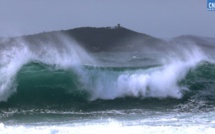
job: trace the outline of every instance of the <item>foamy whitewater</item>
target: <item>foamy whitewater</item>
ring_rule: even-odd
[[[97,53],[87,52],[76,42],[64,35],[55,34],[40,40],[36,39],[29,40],[23,37],[11,38],[5,38],[0,40],[0,130],[1,134],[8,134],[16,132],[18,134],[29,134],[33,133],[48,134],[87,133],[156,133],[188,133],[199,134],[204,133],[211,134],[215,134],[215,60],[214,55],[215,43],[210,41],[200,44],[192,40],[175,39],[167,42],[161,47],[166,48],[163,52],[159,47],[151,45],[145,51],[137,52],[103,52]]]

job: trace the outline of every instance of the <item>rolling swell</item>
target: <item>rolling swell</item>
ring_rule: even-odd
[[[22,103],[36,104],[55,103],[62,103],[74,101],[79,101],[87,99],[87,95],[86,92],[85,92],[80,89],[81,85],[78,80],[78,76],[71,70],[67,70],[57,69],[53,66],[46,65],[41,63],[30,63],[26,65],[17,73],[15,84],[17,85],[17,92],[9,98],[8,102],[17,103],[17,102]]]

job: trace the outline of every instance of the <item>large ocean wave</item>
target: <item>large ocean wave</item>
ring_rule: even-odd
[[[23,104],[36,105],[73,103],[78,105],[86,105],[91,102],[97,100],[97,104],[101,100],[114,100],[115,104],[123,101],[119,100],[125,98],[126,106],[128,101],[143,103],[152,100],[157,103],[161,100],[164,101],[168,100],[174,103],[195,100],[205,100],[212,104],[214,100],[213,94],[215,83],[215,77],[214,73],[215,69],[213,54],[203,47],[194,43],[189,43],[184,45],[179,43],[175,43],[166,45],[166,49],[163,53],[156,49],[156,53],[147,52],[144,56],[143,53],[125,53],[123,56],[116,52],[107,58],[102,53],[98,54],[89,54],[80,47],[73,41],[61,35],[55,35],[55,40],[48,38],[44,40],[33,42],[26,41],[21,38],[5,40],[1,41],[0,60],[0,97],[1,105],[19,105]]]

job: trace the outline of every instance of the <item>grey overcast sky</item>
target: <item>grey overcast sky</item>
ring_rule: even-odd
[[[47,31],[72,29],[72,28],[89,26],[92,27],[99,27],[114,26],[119,23],[125,27],[136,31],[158,37],[165,38],[173,37],[185,34],[189,34],[201,36],[215,37],[215,11],[207,11],[206,6],[207,0],[0,0],[0,36],[14,36],[38,33],[40,32]]]

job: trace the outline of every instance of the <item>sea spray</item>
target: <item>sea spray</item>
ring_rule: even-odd
[[[89,91],[91,95],[91,100],[100,99],[113,99],[126,96],[146,98],[150,97],[161,98],[171,97],[176,98],[182,98],[183,92],[189,90],[188,87],[178,84],[183,80],[187,74],[191,69],[195,69],[201,61],[209,61],[207,56],[202,49],[194,44],[185,47],[180,46],[176,46],[177,49],[168,53],[164,54],[160,53],[161,57],[160,58],[162,65],[157,67],[154,67],[146,69],[128,70],[117,71],[113,70],[99,70],[99,68],[95,71],[85,71],[85,76],[82,80],[83,85],[85,85],[85,89]]]
[[[16,42],[20,44],[18,45],[11,45],[10,48],[0,50],[1,58],[0,63],[1,61],[0,74],[1,77],[0,82],[0,101],[4,101],[7,100],[8,97],[16,91],[16,86],[14,83],[16,74],[23,65],[27,63],[29,59],[27,58],[30,56],[26,47],[19,41]],[[9,45],[11,44],[6,44]],[[2,45],[1,47],[3,47]],[[7,45],[6,47],[8,47]]]
[[[1,56],[0,63],[0,101],[6,101],[16,90],[16,82],[15,78],[20,69],[26,64],[32,62],[42,63],[48,65],[55,66],[56,70],[58,68],[70,69],[68,68],[79,70],[78,67],[75,68],[75,66],[80,66],[82,64],[93,64],[94,62],[93,58],[90,57],[81,47],[76,44],[76,42],[63,35],[56,34],[49,37],[45,40],[26,40],[23,38],[8,39],[1,42],[1,46],[0,55]]]

